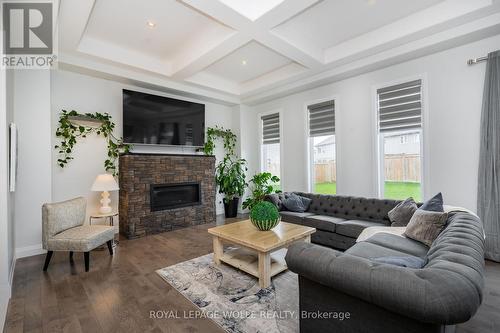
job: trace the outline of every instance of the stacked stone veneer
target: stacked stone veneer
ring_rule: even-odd
[[[119,157],[119,183],[120,187],[119,196],[120,232],[128,238],[136,238],[184,227],[215,222],[216,215],[215,201],[216,189],[214,176],[215,172],[215,157],[199,155],[157,155],[130,154]],[[201,205],[192,206],[152,212],[150,208],[150,184],[157,184],[182,183],[184,182],[199,182],[201,187]]]

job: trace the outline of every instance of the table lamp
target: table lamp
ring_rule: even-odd
[[[109,205],[111,201],[109,198],[109,191],[115,191],[120,189],[114,177],[110,174],[99,174],[96,178],[92,186],[91,191],[101,191],[101,201],[100,199],[101,206],[99,210],[100,214],[108,214],[112,212],[112,208]]]

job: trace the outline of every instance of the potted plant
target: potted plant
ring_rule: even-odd
[[[226,218],[237,217],[239,199],[243,194],[246,186],[247,186],[245,173],[247,169],[245,159],[233,159],[229,156],[227,156],[216,166],[216,183],[219,189],[219,193],[224,194],[223,203],[224,201],[225,214]]]
[[[277,177],[268,172],[263,172],[254,175],[250,181],[252,184],[252,191],[251,196],[244,201],[242,206],[245,210],[247,208],[251,210],[258,203],[264,201],[266,195],[277,193],[281,193],[281,190],[275,188],[275,184],[281,180]]]
[[[262,201],[255,204],[250,213],[250,219],[253,225],[262,231],[272,230],[271,229],[278,225],[281,219],[280,215],[276,206],[270,202]]]

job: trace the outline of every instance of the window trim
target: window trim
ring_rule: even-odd
[[[280,153],[280,186],[282,191],[285,192],[284,187],[284,167],[283,163],[284,157],[283,159],[284,153],[283,155],[284,150],[283,139],[283,109],[279,109],[275,109],[262,112],[257,114],[258,133],[258,143],[259,143],[258,147],[259,155],[258,160],[259,158],[258,172],[264,172],[263,166],[264,164],[262,158],[263,152],[262,148],[263,144],[263,134],[262,117],[267,115],[279,113],[279,121]]]
[[[341,126],[338,125],[342,123],[340,108],[340,97],[336,94],[328,97],[306,101],[303,107],[303,112],[305,126],[304,137],[305,150],[307,159],[305,159],[306,163],[305,174],[306,180],[307,192],[313,193],[314,176],[313,174],[312,165],[314,158],[314,154],[309,134],[309,111],[308,106],[333,100],[335,104],[335,146],[336,168],[336,194],[339,194],[339,179],[338,175],[340,174],[341,167],[338,162],[339,160],[339,151]]]
[[[372,123],[373,153],[374,159],[373,163],[375,164],[374,173],[373,191],[375,196],[379,198],[384,198],[384,180],[383,158],[383,152],[382,148],[383,142],[383,137],[379,131],[378,108],[378,97],[377,90],[383,88],[416,80],[421,80],[422,125],[420,133],[421,177],[421,196],[423,200],[428,197],[429,173],[429,160],[428,155],[429,151],[429,141],[427,137],[429,132],[429,120],[428,87],[427,73],[423,73],[407,77],[391,81],[380,83],[372,86]]]

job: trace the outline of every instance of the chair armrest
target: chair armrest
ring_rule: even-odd
[[[367,259],[347,254],[317,245],[306,243],[295,243],[289,247],[286,257],[286,261],[290,270],[310,280],[367,302],[375,304],[390,311],[427,323],[454,324],[467,321],[475,313],[481,302],[481,294],[458,274],[437,268],[414,269],[373,262]]]

